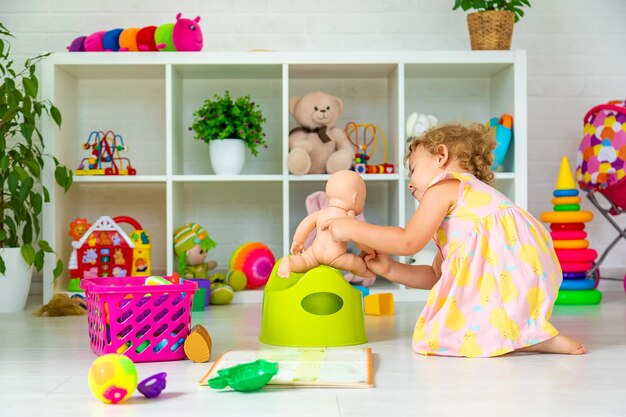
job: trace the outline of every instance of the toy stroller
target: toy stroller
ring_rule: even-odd
[[[626,212],[626,102],[618,100],[596,106],[589,110],[584,119],[584,136],[580,145],[577,160],[576,179],[580,188],[587,192],[588,199],[619,233],[603,252],[587,275],[599,279],[599,267],[609,253],[623,237],[626,241],[626,231],[616,221],[614,217]],[[597,199],[597,193],[601,193],[610,205],[608,208],[603,207]],[[626,274],[624,280],[624,288],[626,292]]]

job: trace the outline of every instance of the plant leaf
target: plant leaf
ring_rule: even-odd
[[[55,123],[60,127],[62,122],[62,117],[60,112],[57,107],[56,107],[53,105],[51,105],[50,109],[50,113]]]
[[[57,262],[56,266],[53,271],[53,280],[56,281],[56,279],[60,276],[63,271],[63,262],[62,264],[61,260],[57,260]]]
[[[47,241],[43,240],[39,240],[38,242],[38,246],[44,251],[48,253],[51,253],[55,252],[53,250]]]
[[[4,261],[0,255],[0,274],[4,274],[6,271],[6,267]]]
[[[44,263],[44,255],[45,255],[44,251],[41,250],[36,252],[34,260],[34,264],[35,268],[37,271],[41,271]]]
[[[32,265],[34,261],[35,257],[35,251],[33,247],[29,244],[28,243],[23,245],[20,249],[22,256],[27,263],[28,265]]]

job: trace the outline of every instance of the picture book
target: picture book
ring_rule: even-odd
[[[279,363],[279,370],[266,387],[328,387],[369,388],[374,386],[372,366],[372,353],[371,348],[279,348],[254,351],[229,351],[219,357],[208,372],[199,382],[199,386],[208,386],[208,380],[216,376],[219,370],[259,359]]]

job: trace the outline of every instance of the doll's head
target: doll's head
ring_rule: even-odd
[[[175,253],[178,258],[178,270],[179,274],[183,273],[185,266],[190,265],[198,265],[204,262],[210,249],[214,248],[216,244],[209,236],[205,229],[201,226],[195,223],[189,223],[177,229],[174,235],[174,249]]]
[[[480,123],[465,124],[448,124],[432,128],[419,136],[411,138],[409,148],[404,160],[409,170],[412,190],[416,190],[416,197],[420,197],[435,176],[445,172],[448,165],[453,162],[485,183],[492,183],[494,176],[491,167],[493,160],[493,151],[496,145],[492,130]]]
[[[356,215],[362,213],[364,206],[366,195],[366,188],[364,180],[360,175],[353,171],[346,170],[342,170],[331,175],[326,185],[326,193],[328,197],[329,206],[334,206],[342,208],[348,211],[353,210]]]

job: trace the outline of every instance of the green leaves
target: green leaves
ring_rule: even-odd
[[[455,0],[454,3],[453,10],[461,8],[465,11],[472,9],[477,11],[502,10],[510,11],[515,13],[515,21],[517,22],[520,18],[524,16],[524,11],[521,9],[526,6],[531,7],[529,0]]]
[[[72,172],[51,155],[44,154],[44,143],[42,134],[37,125],[42,115],[49,116],[57,126],[61,126],[62,118],[60,111],[48,100],[37,99],[40,89],[36,74],[37,64],[51,53],[46,53],[27,59],[21,69],[14,69],[14,63],[10,58],[10,45],[9,40],[13,37],[4,25],[0,22],[0,247],[19,247],[23,259],[39,271],[43,268],[47,253],[54,253],[53,248],[44,240],[38,240],[41,231],[40,218],[44,202],[50,202],[50,191],[43,185],[42,178],[45,162],[51,161],[54,168],[54,177],[57,184],[67,192],[72,184]],[[53,273],[56,279],[63,270],[62,262],[58,260]],[[0,257],[0,274],[5,271],[5,261]]]
[[[266,121],[259,105],[251,101],[250,96],[242,96],[233,101],[228,90],[223,96],[215,94],[213,99],[206,99],[203,106],[194,112],[194,124],[189,128],[195,132],[195,139],[207,142],[214,140],[230,138],[237,138],[242,139],[253,155],[257,157],[259,145],[268,148],[263,131],[263,125]]]

